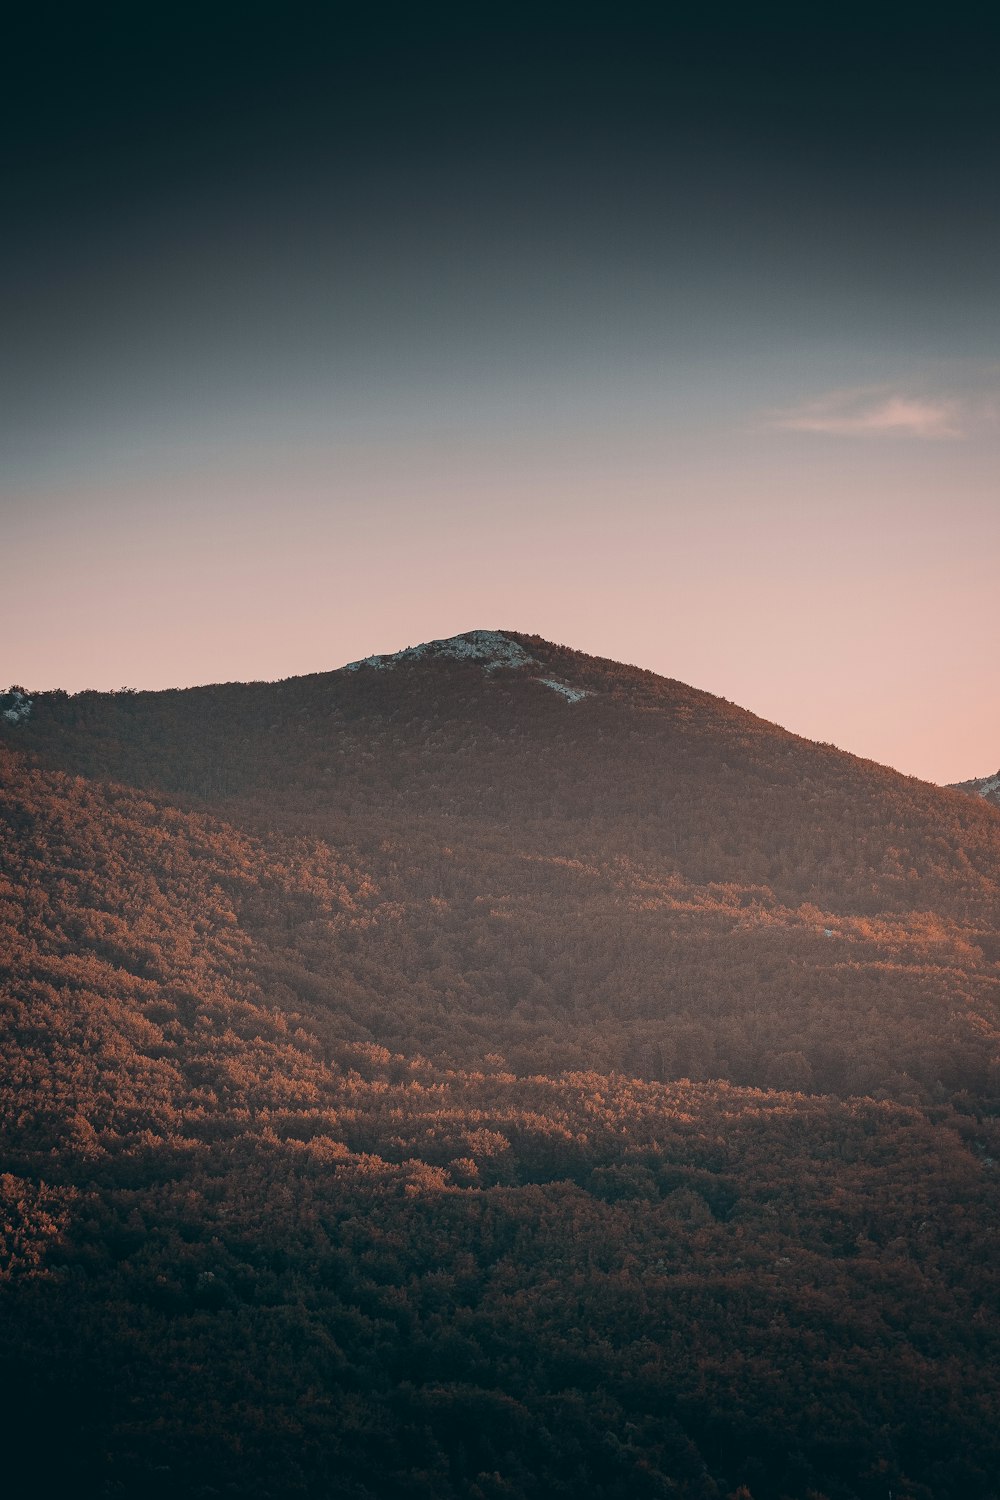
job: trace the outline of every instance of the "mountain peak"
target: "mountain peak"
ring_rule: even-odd
[[[429,641],[387,655],[374,655],[346,665],[342,670],[354,672],[366,667],[381,671],[394,668],[402,663],[429,660],[444,660],[479,663],[484,673],[492,673],[502,668],[519,669],[529,667],[543,669],[544,663],[529,653],[513,635],[495,630],[477,629],[447,638]],[[532,677],[561,696],[569,703],[576,703],[592,695],[593,690],[565,683],[560,678],[536,674]]]
[[[390,669],[403,662],[437,658],[481,662],[485,671],[493,671],[503,667],[521,667],[536,664],[535,659],[511,636],[495,630],[475,629],[452,637],[429,641],[409,647],[392,654],[374,655],[348,664],[341,670],[356,671],[365,666],[381,670]]]

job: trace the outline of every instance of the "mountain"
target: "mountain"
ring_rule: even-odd
[[[741,1084],[849,1089],[985,1087],[993,1064],[999,916],[996,809],[796,737],[728,703],[678,683],[512,632],[477,632],[307,678],[162,693],[41,694],[3,736],[45,767],[158,792],[262,839],[304,840],[338,855],[378,892],[371,939],[342,942],[307,895],[284,914],[280,942],[282,982],[299,1000],[325,1004],[343,1035],[407,1052],[424,1051],[465,1066],[497,1054],[516,1070],[601,1067],[657,1079],[725,1076]]]
[[[952,789],[972,795],[981,797],[994,804],[1000,806],[1000,771],[993,775],[981,778],[974,778],[970,780],[952,785]]]
[[[1000,824],[995,807],[806,741],[685,685],[510,631],[478,631],[305,678],[162,693],[9,693],[0,705],[0,935],[4,1173],[0,1178],[0,1352],[15,1473],[37,1493],[383,1497],[691,1497],[990,1500],[1000,1459],[996,1256],[1000,995]]]

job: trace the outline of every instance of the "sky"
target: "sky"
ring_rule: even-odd
[[[282,678],[478,627],[518,629],[652,669],[722,695],[798,732],[938,782],[992,773],[1000,763],[996,599],[1000,560],[1000,23],[987,8],[715,6],[162,5],[27,8],[8,42],[12,76],[0,102],[5,221],[0,241],[0,683],[74,690]]]

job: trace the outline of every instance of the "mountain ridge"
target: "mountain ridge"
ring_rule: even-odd
[[[527,632],[496,628],[477,628],[451,636],[424,641],[392,652],[378,653],[333,668],[281,678],[220,681],[179,688],[101,690],[84,688],[71,694],[59,689],[32,691],[17,686],[0,695],[0,727],[25,725],[33,713],[60,703],[83,705],[113,702],[124,698],[145,701],[191,695],[258,696],[271,690],[283,692],[305,684],[331,684],[343,673],[359,674],[366,667],[380,672],[419,663],[478,663],[487,674],[508,672],[547,686],[570,702],[577,702],[602,690],[598,682],[622,696],[627,683],[634,691],[651,688],[654,698],[665,690],[683,695],[691,703],[710,705],[733,712],[799,742],[823,748],[929,786],[939,785],[829,743],[810,740],[724,697],[644,667],[586,653]],[[592,684],[566,699],[565,688],[574,688],[556,675],[551,680],[532,674],[530,667],[584,673]],[[992,802],[995,778],[985,777],[946,785],[939,790],[981,793]]]

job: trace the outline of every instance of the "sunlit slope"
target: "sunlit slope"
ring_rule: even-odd
[[[713,697],[651,675],[508,634],[496,661],[474,636],[314,678],[177,693],[38,700],[7,736],[48,762],[122,778],[219,818],[242,851],[233,925],[253,943],[252,982],[269,1003],[319,1018],[325,1035],[469,1066],[490,1058],[520,1074],[589,1067],[655,1079],[723,1077],[741,1085],[926,1099],[997,1094],[1000,1006],[997,813],[989,807],[795,737]],[[333,909],[322,877],[298,875],[293,898],[273,871],[290,863],[348,869],[365,900],[350,920]],[[87,796],[124,797],[93,782]],[[212,777],[229,788],[208,796]]]

